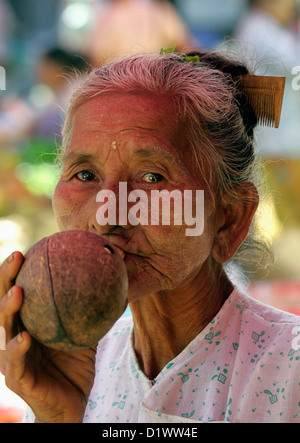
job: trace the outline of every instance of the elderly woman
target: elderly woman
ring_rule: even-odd
[[[50,422],[199,422],[218,421],[241,422],[300,422],[299,359],[296,353],[299,318],[264,305],[241,293],[231,282],[224,269],[224,263],[233,258],[247,236],[259,199],[255,185],[253,130],[258,121],[238,88],[240,76],[248,73],[246,68],[215,54],[199,53],[198,58],[190,60],[182,54],[154,54],[136,55],[94,70],[74,94],[64,126],[61,175],[53,197],[53,206],[60,230],[87,230],[103,236],[120,249],[127,267],[129,283],[128,298],[133,317],[122,317],[100,341],[97,347],[75,352],[54,351],[38,344],[25,330],[17,335],[13,328],[14,318],[22,303],[22,289],[13,283],[22,262],[22,254],[16,251],[3,264],[0,271],[0,324],[6,331],[6,350],[1,351],[1,370],[8,386],[31,406],[25,421]],[[113,191],[118,199],[120,182],[127,183],[127,191],[142,190],[150,197],[152,190],[181,191],[204,191],[203,229],[200,235],[187,235],[187,222],[175,225],[173,204],[169,224],[135,224],[122,220],[118,212],[115,224],[99,224],[97,194],[102,189]]]

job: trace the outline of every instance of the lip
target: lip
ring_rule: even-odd
[[[121,256],[124,261],[125,259],[127,254],[124,250],[112,243],[112,244],[114,247],[118,252]]]
[[[104,236],[108,241],[121,255],[124,261],[126,258],[126,256],[132,255],[136,256],[140,255],[130,248],[130,245],[128,245],[128,239],[125,239],[125,238],[115,234],[116,235],[104,235]]]

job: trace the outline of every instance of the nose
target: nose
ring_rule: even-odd
[[[95,202],[94,210],[91,212],[88,225],[90,230],[94,231],[102,235],[118,230],[121,228],[128,230],[133,227],[128,220],[128,199],[127,182],[118,182],[117,184],[113,183],[109,186],[108,184],[99,191],[96,197]]]

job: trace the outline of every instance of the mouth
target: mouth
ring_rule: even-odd
[[[128,240],[120,236],[115,234],[115,235],[111,234],[109,235],[105,234],[103,235],[113,247],[121,256],[124,261],[131,256],[133,256],[137,255],[133,249],[128,245]]]
[[[125,260],[127,253],[119,247],[115,245],[113,245],[114,247],[118,252],[121,256],[123,260]]]
[[[127,264],[133,260],[139,259],[143,259],[147,258],[148,255],[144,253],[139,251],[137,247],[133,248],[129,241],[121,236],[116,234],[104,234],[103,237],[105,237],[109,243],[121,256],[124,262]]]

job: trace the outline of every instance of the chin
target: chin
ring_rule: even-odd
[[[128,291],[128,302],[131,303],[143,299],[148,296],[155,293],[159,292],[160,288],[158,287],[157,282],[153,282],[153,278],[147,278],[147,273],[141,273],[137,276],[138,275],[131,275],[129,272],[128,277],[129,288]]]

